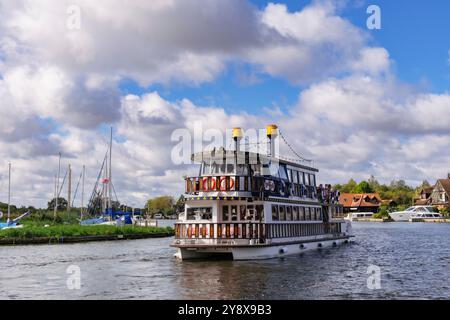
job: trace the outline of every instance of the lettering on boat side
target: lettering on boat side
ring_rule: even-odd
[[[202,306],[191,306],[187,304],[184,306],[180,306],[178,310],[178,315],[199,315],[208,318],[213,314],[230,315],[269,315],[272,313],[272,309],[271,305],[235,305],[225,304],[218,308]]]

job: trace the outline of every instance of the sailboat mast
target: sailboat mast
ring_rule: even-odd
[[[72,171],[71,166],[69,163],[68,170],[68,200],[67,211],[70,212],[71,208],[71,204],[72,182]]]
[[[59,153],[58,169],[56,185],[55,201],[54,212],[54,219],[56,222],[57,210],[58,206],[58,202],[59,184],[60,176],[61,158],[61,153]]]
[[[105,167],[104,167],[102,175],[103,175],[102,192],[102,212],[105,212],[107,208],[107,195],[108,197],[107,190],[107,185],[108,167],[108,160],[107,162],[108,156],[108,152],[104,160]]]
[[[83,165],[82,178],[82,187],[81,204],[81,211],[80,216],[81,220],[83,219],[84,207],[84,195],[85,175],[85,165]]]
[[[112,143],[113,133],[113,129],[111,126],[110,138],[109,157],[109,164],[108,191],[109,195],[108,200],[108,207],[111,208],[112,208],[111,200],[112,198],[112,179],[111,181],[112,175]]]
[[[9,163],[8,168],[8,206],[7,219],[7,223],[11,222],[10,221],[10,213],[11,215],[10,209],[11,191],[11,163]]]

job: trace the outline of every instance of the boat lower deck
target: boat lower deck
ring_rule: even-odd
[[[287,255],[296,254],[315,249],[320,249],[330,247],[335,247],[344,243],[348,243],[351,236],[348,235],[332,236],[327,235],[322,237],[317,237],[313,239],[287,239],[283,241],[267,241],[263,243],[259,242],[243,244],[236,243],[220,244],[206,244],[182,243],[177,240],[171,245],[179,249],[175,256],[181,260],[202,259],[227,256],[234,260],[242,260],[265,259],[280,257]]]

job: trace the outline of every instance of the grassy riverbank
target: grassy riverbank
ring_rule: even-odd
[[[55,225],[46,227],[37,225],[27,225],[23,228],[0,230],[0,239],[22,239],[45,238],[89,237],[96,236],[125,236],[155,234],[160,234],[169,236],[173,234],[173,230],[170,228],[148,227],[128,226],[120,227],[104,225],[91,226],[71,225]]]

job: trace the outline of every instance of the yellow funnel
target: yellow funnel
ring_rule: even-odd
[[[270,137],[274,137],[278,135],[278,129],[277,125],[271,124],[266,127],[267,136]]]
[[[235,128],[233,128],[233,133],[232,131],[233,137],[234,139],[238,138],[242,138],[243,137],[243,133],[241,128],[237,127]]]

